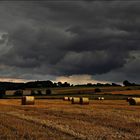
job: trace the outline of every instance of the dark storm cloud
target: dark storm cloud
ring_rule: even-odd
[[[80,0],[78,1],[14,1],[0,2],[0,33],[1,31],[0,47],[3,52],[0,56],[1,65],[7,66],[17,71],[17,76],[20,75],[25,78],[27,74],[31,79],[32,75],[70,75],[77,74],[104,75],[117,70],[122,70],[121,75],[125,75],[135,72],[137,76],[140,72],[135,69],[135,65],[140,62],[138,61],[139,53],[132,55],[132,52],[139,52],[140,48],[140,20],[139,16],[140,12],[139,8],[140,2],[136,1],[93,1],[89,0],[89,1]],[[134,79],[135,75],[132,75],[130,79]],[[5,43],[6,38],[8,41]]]

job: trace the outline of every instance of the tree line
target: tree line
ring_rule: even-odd
[[[72,86],[79,87],[95,87],[110,86],[121,86],[121,85],[114,83],[110,83],[112,84],[108,83],[103,84],[101,83],[94,84],[90,83],[84,84],[74,85],[67,82],[61,83],[63,82],[53,82],[49,80],[45,81],[35,81],[23,83],[6,82],[0,82],[0,90],[16,90],[21,89],[23,90],[29,88],[46,88],[61,87],[74,87]],[[128,80],[124,80],[123,83],[124,86],[139,86],[139,84],[129,82]]]

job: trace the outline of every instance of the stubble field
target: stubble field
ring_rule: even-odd
[[[19,139],[28,140],[87,140],[140,140],[140,106],[129,106],[127,102],[123,100],[103,100],[105,101],[92,100],[89,105],[72,105],[69,101],[57,100],[36,100],[35,105],[29,106],[22,106],[19,99],[0,99],[0,139],[3,140],[7,139],[8,140],[21,140]]]

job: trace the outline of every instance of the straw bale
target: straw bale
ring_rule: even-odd
[[[22,105],[34,105],[35,104],[35,100],[34,96],[23,96],[22,99]]]
[[[101,97],[101,100],[104,100],[104,97]]]
[[[73,97],[71,101],[72,101],[72,104],[80,104],[80,98],[78,97]]]
[[[73,97],[68,97],[68,100],[71,101]]]
[[[140,105],[140,98],[130,98],[128,101],[130,105]]]
[[[85,97],[81,97],[80,100],[80,104],[85,105],[89,104],[89,98]]]
[[[64,102],[65,101],[68,101],[68,97],[63,97]]]

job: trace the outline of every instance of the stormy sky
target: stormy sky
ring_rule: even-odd
[[[36,80],[70,81],[71,83],[102,82],[117,82],[119,83],[126,79],[132,82],[140,83],[140,2],[136,0],[127,0],[123,1],[119,0],[110,0],[106,1],[102,0],[52,0],[48,1],[43,0],[39,1],[35,0],[34,1],[26,0],[14,1],[12,0],[8,1],[0,1],[0,80],[10,79],[14,81],[17,80],[21,81]]]

